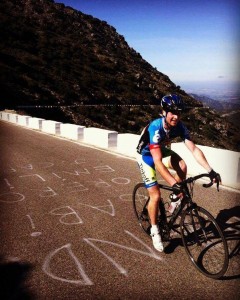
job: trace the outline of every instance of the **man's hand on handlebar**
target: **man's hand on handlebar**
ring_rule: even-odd
[[[212,169],[209,173],[209,178],[212,180],[210,181],[217,184],[217,188],[219,191],[219,183],[221,183],[221,177],[219,173],[217,173]]]
[[[184,193],[183,188],[181,184],[182,183],[176,183],[171,187],[174,188],[174,194],[177,195],[178,198],[182,198],[184,197]]]

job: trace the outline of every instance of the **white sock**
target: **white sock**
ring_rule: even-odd
[[[151,233],[159,233],[158,225],[152,225],[151,228]]]

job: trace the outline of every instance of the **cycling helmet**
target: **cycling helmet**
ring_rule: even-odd
[[[161,103],[162,109],[167,112],[176,111],[183,111],[184,109],[184,104],[180,96],[179,96],[175,94],[169,95],[167,95],[162,98]]]

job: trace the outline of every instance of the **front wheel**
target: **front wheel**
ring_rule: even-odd
[[[229,261],[229,257],[227,243],[222,231],[213,216],[203,208],[196,206],[196,207],[187,209],[183,214],[181,218],[181,224],[180,222],[182,240],[186,251],[190,259],[196,268],[206,276],[212,278],[217,279],[223,276],[227,270]]]
[[[140,225],[146,234],[150,235],[150,230],[151,226],[150,219],[148,213],[147,206],[150,198],[149,197],[148,192],[144,184],[140,183],[135,186],[132,197],[133,201],[133,205],[134,211]]]
[[[139,224],[146,234],[150,235],[151,224],[150,219],[148,212],[148,204],[150,200],[149,194],[147,189],[143,183],[140,183],[136,185],[134,189],[132,198],[133,202],[133,206],[135,214],[138,220]],[[157,220],[161,236],[163,241],[169,241],[170,237],[169,229],[167,224],[164,204],[162,198],[159,203],[159,207],[157,216]]]

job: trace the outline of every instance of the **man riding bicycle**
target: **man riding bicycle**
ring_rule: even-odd
[[[180,120],[181,113],[184,108],[184,104],[180,96],[173,94],[164,96],[161,101],[161,105],[163,112],[163,116],[150,122],[144,129],[141,135],[137,149],[137,160],[143,180],[148,191],[150,199],[148,206],[148,211],[151,224],[151,233],[153,244],[156,250],[162,252],[164,249],[157,223],[157,214],[161,195],[156,176],[156,169],[167,183],[178,191],[177,195],[178,199],[182,197],[181,182],[186,178],[187,170],[186,162],[176,153],[168,148],[167,147],[173,138],[180,137],[191,152],[197,162],[209,173],[211,180],[218,183],[221,182],[220,175],[212,169],[203,153],[194,143],[191,139],[189,132],[185,126]],[[176,175],[172,175],[167,168],[175,169]]]

